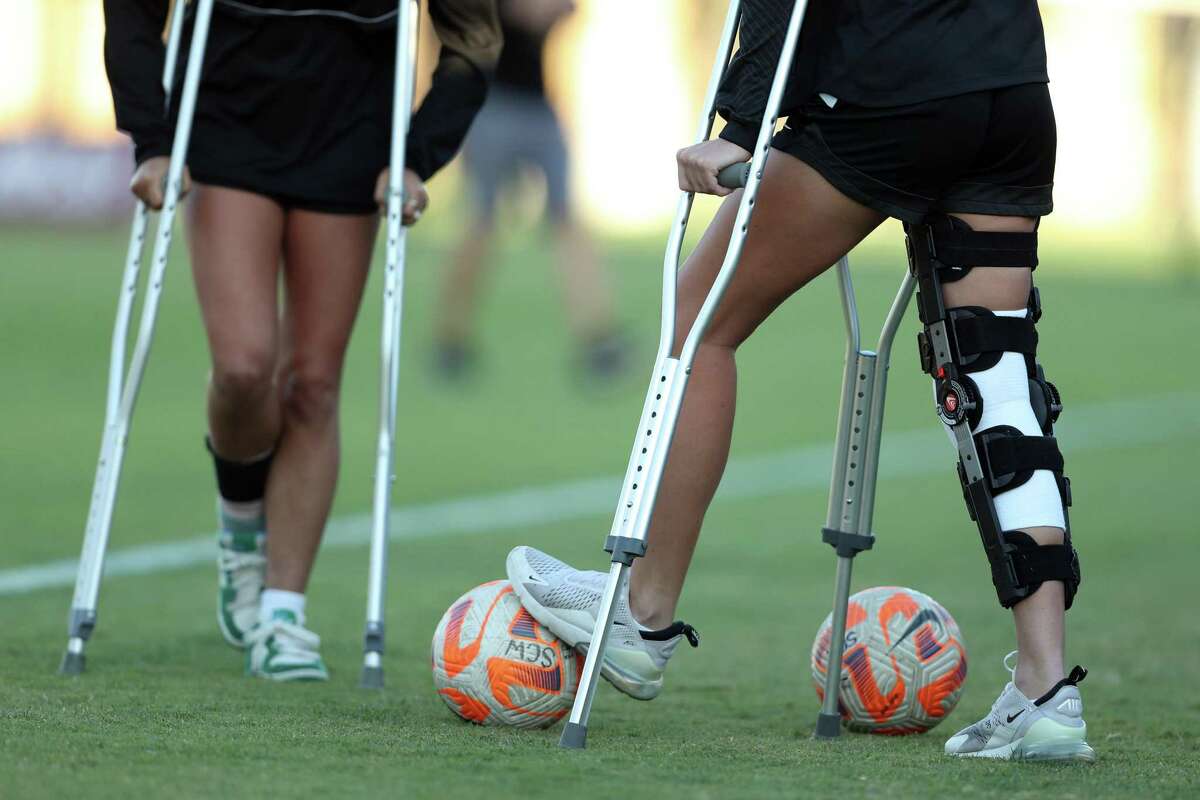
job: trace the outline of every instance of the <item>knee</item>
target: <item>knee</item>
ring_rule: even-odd
[[[315,370],[295,370],[288,375],[284,393],[284,408],[288,421],[294,424],[313,426],[321,426],[329,423],[336,417],[340,388],[340,377],[336,371]]]
[[[251,404],[262,401],[271,394],[274,380],[274,354],[265,350],[259,351],[247,350],[232,356],[216,358],[213,367],[211,381],[213,391],[224,400],[235,405]]]

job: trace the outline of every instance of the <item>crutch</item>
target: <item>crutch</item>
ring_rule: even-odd
[[[175,220],[213,4],[213,0],[198,0],[188,61],[170,159],[163,209],[160,215],[140,323],[127,373],[124,365],[129,324],[137,291],[149,210],[140,202],[134,216],[112,343],[104,430],[68,626],[70,639],[59,669],[61,674],[78,675],[85,667],[85,646],[96,625],[98,595],[123,460],[133,412],[150,351]],[[178,1],[173,12],[163,75],[165,94],[170,97],[185,11],[183,1]]]
[[[382,688],[384,681],[382,659],[384,648],[384,611],[386,588],[391,485],[394,479],[392,472],[404,276],[406,229],[401,223],[405,147],[413,102],[419,11],[419,0],[399,0],[397,16],[397,39],[387,217],[387,249],[382,322],[379,426],[374,486],[363,666],[360,679],[362,688]]]
[[[847,345],[835,444],[826,524],[822,531],[822,540],[835,548],[837,559],[832,629],[822,704],[815,729],[817,738],[832,738],[840,735],[841,727],[838,699],[853,558],[860,552],[871,549],[875,539],[871,531],[881,439],[887,376],[892,345],[916,283],[914,276],[907,271],[888,312],[875,351],[862,349],[858,311],[847,259],[842,259],[837,268],[847,335]]]
[[[612,562],[573,707],[560,739],[562,748],[582,748],[586,746],[587,724],[612,623],[616,597],[624,588],[632,561],[646,552],[646,537],[695,352],[722,297],[737,268],[777,119],[808,0],[796,0],[792,11],[734,223],[734,227],[722,266],[683,344],[679,357],[673,357],[677,274],[683,240],[693,200],[691,193],[681,192],[664,259],[661,328],[659,348],[611,530],[604,547],[612,556]],[[718,56],[711,71],[697,141],[708,140],[714,122],[716,92],[730,57],[740,17],[740,0],[732,0],[724,24]]]

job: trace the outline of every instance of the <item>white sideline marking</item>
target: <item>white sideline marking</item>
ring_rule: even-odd
[[[489,532],[611,514],[621,484],[619,475],[522,488],[395,509],[391,519],[391,541]],[[1093,404],[1067,410],[1057,428],[1067,454],[1114,447],[1143,445],[1200,436],[1200,419],[1195,415],[1200,393],[1176,393],[1156,397]],[[821,444],[769,454],[731,459],[716,501],[762,497],[797,490],[822,488],[828,484],[832,444]],[[952,475],[954,455],[943,433],[932,423],[927,428],[890,434],[886,433],[879,473],[880,479],[923,475],[945,470]],[[186,568],[215,560],[212,533],[179,541],[145,545],[113,551],[106,558],[105,577],[141,575]],[[0,571],[0,596],[74,585],[78,559],[65,559]],[[332,519],[327,529],[324,547],[336,548],[364,545],[369,541],[370,514],[362,513]],[[597,542],[603,532],[597,527]]]

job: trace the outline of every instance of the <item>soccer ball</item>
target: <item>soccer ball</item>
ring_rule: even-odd
[[[901,587],[875,587],[854,594],[849,601],[839,699],[842,720],[851,731],[898,735],[924,732],[934,727],[953,710],[960,697],[968,670],[965,644],[956,622],[942,606],[921,592]],[[812,671],[817,694],[823,700],[833,621],[831,613],[822,624],[812,648]]]
[[[476,724],[530,728],[547,728],[569,712],[573,702],[584,657],[545,629],[524,609],[508,581],[494,581],[473,588],[453,603],[440,620],[432,640],[432,665],[434,682],[440,696],[457,715]]]

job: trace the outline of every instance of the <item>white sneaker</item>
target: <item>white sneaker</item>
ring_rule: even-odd
[[[245,634],[258,622],[259,600],[264,585],[266,568],[265,537],[261,530],[236,530],[223,521],[222,530],[218,535],[218,582],[217,619],[220,631],[227,642],[236,648],[245,648]]]
[[[1082,717],[1082,701],[1077,685],[1088,673],[1077,665],[1069,675],[1036,700],[1030,700],[1010,681],[993,705],[988,716],[954,735],[944,744],[947,755],[1007,760],[1078,761],[1093,762],[1096,754],[1086,741],[1086,724]],[[1014,674],[1016,668],[1009,666],[1009,659],[1016,655],[1016,651],[1005,656],[1004,664]]]
[[[320,637],[302,626],[292,612],[285,610],[276,610],[271,619],[257,624],[246,636],[247,655],[246,662],[246,671],[248,675],[279,681],[328,681],[328,672],[319,652]]]
[[[511,551],[506,561],[507,576],[522,604],[536,620],[569,645],[585,653],[591,639],[607,577],[606,573],[578,570],[536,549],[522,546]],[[679,644],[684,638],[695,648],[699,643],[699,636],[691,626],[679,621],[658,631],[644,629],[634,618],[629,608],[627,586],[623,586],[617,598],[613,624],[601,669],[602,676],[623,693],[640,700],[651,700],[661,692],[666,664]]]

